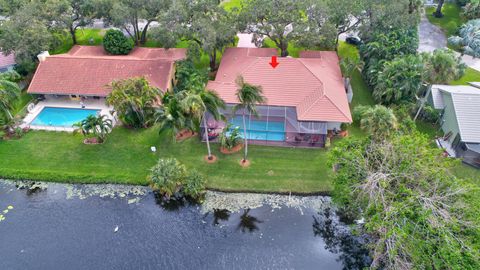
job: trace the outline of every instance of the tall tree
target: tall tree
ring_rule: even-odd
[[[96,13],[96,5],[95,0],[48,0],[44,3],[46,11],[43,16],[49,21],[55,22],[55,26],[61,29],[66,29],[69,33],[72,39],[73,44],[77,44],[76,31],[79,27],[84,27],[91,23]]]
[[[12,111],[14,108],[15,103],[18,98],[20,94],[20,89],[17,83],[12,81],[7,75],[3,74],[0,77],[0,120],[3,119],[5,123],[11,122],[9,120],[13,119]]]
[[[161,26],[154,30],[154,36],[162,44],[166,44],[167,47],[174,46],[178,40],[189,40],[194,42],[205,52],[209,55],[210,63],[210,68],[212,71],[217,69],[216,62],[218,53],[223,51],[226,46],[234,43],[236,32],[233,21],[229,13],[219,6],[217,0],[202,0],[196,1],[182,0],[178,0],[172,7],[167,15],[165,15],[159,22]]]
[[[106,22],[124,30],[132,39],[136,45],[145,44],[149,27],[151,23],[157,21],[169,8],[171,4],[172,0],[161,1],[163,0],[138,0],[134,1],[126,0],[121,0],[117,1],[109,0],[108,12],[104,12]]]
[[[417,0],[369,0],[364,2],[365,6],[364,11],[364,18],[359,28],[360,35],[365,42],[368,42],[375,35],[379,33],[388,33],[392,31],[392,29],[400,29],[409,30],[416,29],[420,20],[421,3]]]
[[[447,84],[462,77],[467,66],[462,62],[461,57],[457,57],[453,51],[448,49],[439,49],[431,53],[422,53],[423,65],[423,82],[427,87],[427,92],[423,98],[416,98],[420,100],[420,106],[414,118],[415,121],[420,114],[431,92],[431,86],[434,84]]]
[[[0,47],[5,54],[15,53],[17,63],[24,66],[29,71],[33,70],[37,55],[42,51],[48,50],[54,47],[58,42],[57,36],[53,34],[55,29],[54,24],[43,16],[45,7],[41,1],[34,0],[23,5],[4,21],[0,25]]]
[[[324,40],[326,40],[333,42],[334,48],[337,49],[340,35],[349,32],[353,32],[362,22],[365,16],[364,12],[365,6],[365,0],[359,0],[355,1],[347,0],[313,0],[308,6],[306,10],[307,16],[310,22],[310,26],[307,32],[304,36],[315,35],[319,38],[308,37],[307,39],[317,43],[317,46],[324,47],[329,47]],[[330,35],[331,30],[333,34],[333,39]]]
[[[245,0],[241,9],[238,10],[237,17],[239,22],[240,30],[244,30],[253,34],[253,40],[257,45],[261,44],[264,38],[269,38],[281,52],[282,57],[288,56],[288,48],[289,42],[297,39],[302,35],[308,32],[308,19],[305,15],[306,1],[288,0]]]
[[[422,74],[423,68],[422,59],[416,55],[399,56],[391,61],[385,62],[381,71],[378,76],[376,84],[373,91],[373,96],[377,102],[384,104],[398,103],[404,101],[408,102],[413,100],[420,90],[422,86]]]
[[[369,240],[368,246],[372,260],[371,269],[480,269],[480,232],[479,187],[452,176],[452,161],[441,157],[441,150],[432,147],[430,139],[418,133],[411,132],[404,135],[395,135],[390,139],[379,142],[366,139],[358,140],[346,140],[339,143],[329,154],[330,163],[335,166],[333,200],[341,208],[343,213],[353,219],[363,218],[364,223],[356,228],[360,233],[367,233]]]
[[[236,81],[237,87],[236,95],[239,103],[233,107],[234,112],[242,109],[242,114],[244,134],[244,156],[242,161],[243,163],[247,162],[248,148],[248,136],[247,132],[246,119],[247,113],[256,117],[259,117],[259,114],[257,110],[257,105],[261,104],[266,102],[266,99],[263,95],[263,91],[261,86],[252,85],[244,81],[243,77],[239,76]]]
[[[440,18],[443,17],[442,9],[444,4],[444,0],[438,0],[437,6],[435,12],[433,14],[436,18]]]
[[[219,120],[223,118],[223,115],[221,114],[220,109],[225,107],[224,101],[214,92],[207,90],[204,88],[197,89],[192,89],[187,92],[184,100],[183,101],[185,112],[192,121],[198,122],[203,121],[204,131],[204,136],[206,141],[208,153],[208,159],[212,161],[213,157],[211,151],[208,130],[207,118],[207,114],[211,115],[215,120]]]
[[[187,120],[185,117],[185,109],[182,103],[183,98],[184,100],[185,92],[176,93],[166,92],[162,97],[162,105],[156,109],[155,118],[155,123],[158,123],[160,127],[159,130],[159,134],[170,132],[174,141],[176,140],[176,135],[186,128],[194,131],[194,126],[191,126],[192,122]]]

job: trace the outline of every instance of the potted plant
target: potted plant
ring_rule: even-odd
[[[342,123],[340,126],[341,131],[340,132],[340,137],[344,137],[348,136],[348,124],[346,123]]]
[[[221,152],[225,154],[229,154],[237,152],[242,149],[242,140],[240,136],[240,129],[238,126],[232,129],[230,124],[224,128],[222,132],[219,136],[219,139],[221,147]]]

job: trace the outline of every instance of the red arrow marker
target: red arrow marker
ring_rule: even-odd
[[[274,68],[276,68],[279,64],[277,61],[277,56],[272,56],[271,61],[269,64]]]

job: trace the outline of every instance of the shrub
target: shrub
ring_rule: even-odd
[[[106,32],[106,33],[103,39],[103,45],[105,50],[109,53],[115,55],[126,55],[132,50],[134,46],[133,41],[126,37],[122,32],[118,30],[111,29]]]
[[[188,196],[196,200],[201,200],[203,197],[205,193],[205,189],[206,181],[204,177],[198,171],[194,170],[192,170],[185,178],[185,179],[182,191],[184,195]]]
[[[177,160],[173,158],[169,158],[167,159],[160,159],[156,165],[149,171],[151,171],[149,179],[152,183],[152,188],[157,191],[158,191],[168,199],[176,193],[180,191],[183,180],[184,181],[186,174],[186,167]]]
[[[188,173],[185,166],[176,159],[174,158],[169,158],[165,159],[160,159],[156,165],[150,170],[149,180],[154,191],[158,192],[168,200],[172,197],[179,198],[186,196],[198,201],[201,201],[205,192],[205,188],[206,180],[198,171],[194,170]]]
[[[232,129],[232,125],[230,123],[229,125],[223,129],[223,130],[219,137],[221,147],[225,148],[230,150],[236,146],[241,143],[240,130],[238,126]]]
[[[148,127],[154,123],[154,118],[157,102],[160,96],[160,90],[154,87],[150,86],[148,80],[143,77],[138,78],[131,78],[112,82],[111,84],[112,92],[108,95],[106,100],[109,105],[113,106],[117,112],[120,119],[126,126],[137,128]]]

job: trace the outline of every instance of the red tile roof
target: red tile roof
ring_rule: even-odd
[[[343,80],[339,65],[339,60],[336,52],[326,51],[307,51],[300,54],[301,58],[278,58],[279,65],[274,69],[269,65],[272,56],[277,54],[276,49],[254,48],[229,48],[224,53],[215,81],[210,81],[207,86],[211,90],[215,91],[228,103],[238,103],[235,93],[237,89],[235,82],[237,76],[242,75],[247,83],[262,86],[264,95],[267,99],[267,105],[296,107],[298,121],[352,122],[351,114]]]
[[[29,93],[44,94],[103,96],[107,96],[111,91],[108,86],[112,81],[122,79],[141,76],[145,76],[150,82],[154,86],[164,90],[168,88],[170,78],[173,71],[173,63],[186,57],[186,49],[136,48],[128,55],[115,56],[107,54],[101,46],[74,46],[68,53],[49,56],[39,64],[28,90]]]
[[[15,55],[13,53],[8,55],[6,55],[2,52],[0,52],[0,68],[3,68],[8,67],[14,65],[15,65]]]

